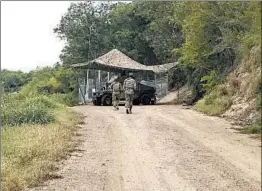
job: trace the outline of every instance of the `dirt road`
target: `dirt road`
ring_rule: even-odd
[[[190,110],[186,110],[178,106],[162,106],[134,107],[132,115],[126,115],[122,106],[119,111],[113,111],[111,107],[80,106],[73,109],[86,115],[86,123],[80,131],[83,142],[79,145],[79,150],[71,155],[69,160],[65,161],[57,175],[62,177],[47,182],[45,186],[33,190],[103,191],[167,191],[220,190],[253,191],[260,190],[261,184],[261,152],[260,141],[252,139],[246,135],[237,133],[228,122],[218,118],[205,116]]]

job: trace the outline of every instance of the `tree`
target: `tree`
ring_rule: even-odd
[[[4,84],[4,85],[5,92],[12,92],[19,91],[19,90],[27,81],[26,76],[27,78],[27,74],[22,72],[23,71],[13,71],[5,70],[5,69],[1,71],[1,80]]]
[[[108,11],[110,10],[112,5],[100,3],[99,5],[95,6],[93,2],[82,2],[78,3],[72,3],[69,8],[67,13],[63,16],[58,26],[53,31],[58,34],[59,38],[67,42],[64,48],[60,57],[63,64],[67,65],[85,61],[93,59],[96,57],[101,55],[109,50],[110,44],[107,36],[109,31],[107,26],[109,23],[107,16]]]

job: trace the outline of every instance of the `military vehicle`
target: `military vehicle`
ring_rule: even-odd
[[[155,92],[156,94],[156,89],[154,85],[151,83],[144,81],[140,81],[142,82],[137,83],[137,88],[135,91],[135,93],[133,103],[135,105],[141,105],[139,104],[145,105],[156,104],[156,97]],[[110,83],[109,83],[99,91],[94,91],[92,94],[92,100],[94,105],[99,105],[108,106],[112,105],[112,89],[108,88],[110,87]],[[120,99],[120,103],[125,100],[125,97],[124,92],[121,92]]]

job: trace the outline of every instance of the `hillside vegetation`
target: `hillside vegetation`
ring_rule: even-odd
[[[246,124],[251,123],[258,119],[259,117],[261,90],[261,65],[260,67],[261,59],[261,47],[253,47],[248,57],[242,60],[242,61],[234,71],[227,76],[226,81],[214,87],[214,88],[210,93],[197,103],[196,108],[198,110],[211,115],[221,115],[233,119],[241,124]]]
[[[225,115],[236,120],[242,118],[248,125],[257,119],[254,102],[259,102],[259,86],[260,77],[259,68],[261,61],[260,57],[261,37],[261,2],[144,2],[122,3],[101,3],[95,5],[91,2],[72,3],[54,31],[60,38],[68,41],[61,54],[61,59],[64,65],[68,65],[92,59],[104,54],[115,47],[137,61],[146,65],[160,64],[177,61],[180,63],[175,70],[170,71],[171,79],[169,89],[183,87],[180,102],[183,101],[191,104],[199,100],[195,109],[211,115],[221,115],[228,111]],[[230,112],[236,109],[240,112]],[[242,104],[241,108],[237,104]]]
[[[97,3],[91,2],[76,2],[71,4],[67,11],[63,16],[54,31],[58,38],[65,40],[66,44],[60,56],[62,65],[57,64],[52,68],[46,68],[31,72],[25,75],[20,72],[7,72],[3,76],[6,90],[20,89],[23,95],[28,96],[40,94],[51,94],[62,93],[68,104],[76,105],[78,92],[77,77],[84,77],[84,73],[73,71],[69,65],[93,59],[106,53],[114,48],[118,49],[140,63],[147,65],[161,64],[178,61],[179,65],[174,70],[170,70],[169,89],[181,87],[189,93],[180,100],[191,104],[206,96],[197,105],[197,110],[213,115],[222,115],[229,109],[234,110],[236,104],[252,100],[259,100],[259,92],[255,91],[259,88],[259,78],[257,69],[261,62],[259,50],[261,46],[261,2],[157,2],[107,3],[101,2]],[[242,90],[235,92],[240,84]],[[239,73],[246,77],[240,77],[235,73]],[[234,113],[228,111],[226,117]],[[254,106],[253,101],[250,105]]]

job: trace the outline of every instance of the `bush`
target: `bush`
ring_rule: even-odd
[[[31,98],[26,98],[18,94],[14,95],[9,94],[4,96],[3,100],[4,102],[4,106],[2,112],[2,124],[5,125],[14,126],[24,124],[47,124],[55,121],[55,118],[53,113],[51,109],[53,109],[58,106],[51,100],[48,97],[44,96],[39,96]]]
[[[211,115],[217,116],[222,114],[232,105],[232,101],[228,95],[223,95],[220,89],[217,86],[217,88],[213,90],[210,94],[205,96],[204,99],[203,99],[198,102],[197,103],[195,107],[197,111],[198,111]]]
[[[243,132],[249,134],[257,134],[261,133],[262,129],[261,124],[261,122],[254,122],[256,123],[252,124],[249,126],[243,129]]]
[[[215,86],[217,84],[218,78],[217,74],[215,70],[212,70],[209,75],[204,76],[201,78],[201,82],[203,82],[203,86],[204,88],[207,92],[211,92],[212,90]]]
[[[46,95],[37,95],[33,97],[26,97],[20,94],[4,94],[3,99],[4,106],[2,112],[2,124],[6,126],[14,126],[24,124],[47,124],[55,121],[55,116],[54,118],[53,110],[64,105],[72,106],[77,103],[76,95],[75,97],[74,92],[66,94],[53,94],[48,96]]]
[[[23,104],[24,105],[26,106],[31,105],[39,105],[39,104],[45,107],[52,108],[56,108],[58,106],[55,101],[54,101],[50,98],[44,95],[40,96],[38,96],[31,98],[26,99]]]
[[[71,92],[71,93],[66,94],[65,99],[65,104],[69,106],[73,106],[77,105],[78,101],[77,97],[78,99],[78,97],[75,92]]]
[[[20,102],[24,100],[26,98],[23,95],[19,94],[15,94],[9,93],[11,94],[4,94],[2,98],[2,104],[6,107],[11,105],[15,105],[13,106],[20,104]]]
[[[25,105],[18,107],[12,107],[4,108],[2,114],[2,124],[5,125],[15,126],[27,123],[28,124],[47,124],[55,121],[55,118],[52,112],[46,107],[41,104],[36,104],[34,105]]]
[[[77,96],[75,92],[70,92],[72,93],[62,94],[53,94],[49,96],[51,100],[52,100],[57,103],[63,104],[69,106],[73,106],[77,105],[78,101]]]

